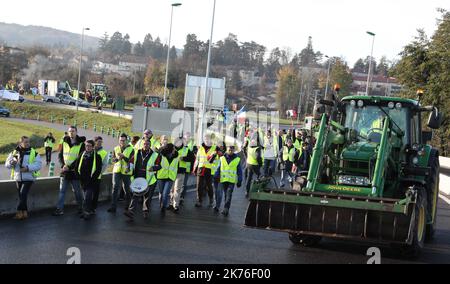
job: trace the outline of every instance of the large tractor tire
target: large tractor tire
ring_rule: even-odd
[[[308,247],[315,246],[321,241],[322,237],[318,236],[314,236],[301,234],[296,234],[290,233],[289,236],[289,238],[293,244],[298,245],[300,245],[304,247]]]
[[[425,189],[419,189],[417,194],[417,198],[415,207],[414,222],[414,228],[412,232],[413,238],[411,245],[403,245],[399,248],[402,256],[406,258],[417,258],[423,249],[426,236],[427,208],[427,201]]]
[[[426,230],[426,240],[427,242],[432,240],[435,234],[437,221],[437,210],[439,195],[439,182],[440,168],[439,159],[437,155],[432,155],[430,158],[429,166],[431,169],[430,174],[427,180],[426,190],[427,194],[428,214]]]

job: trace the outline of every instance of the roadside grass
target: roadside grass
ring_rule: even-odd
[[[7,102],[3,102],[3,105],[10,110],[12,117],[43,121],[60,124],[75,125],[80,128],[84,127],[85,122],[87,129],[94,129],[94,124],[96,127],[96,131],[100,133],[102,126],[105,134],[109,128],[110,134],[113,130],[117,133],[125,133],[129,135],[141,135],[138,133],[134,133],[131,131],[132,125],[132,121],[122,118],[113,117],[94,112],[78,112],[71,110],[53,108],[49,106],[34,105],[25,103]]]
[[[17,146],[18,142],[22,136],[26,136],[30,137],[31,142],[31,146],[37,150],[41,155],[45,155],[44,143],[44,139],[50,131],[55,137],[60,137],[64,135],[64,132],[55,130],[51,128],[33,125],[31,128],[29,124],[9,121],[4,120],[0,119],[0,163],[4,163],[7,157]]]

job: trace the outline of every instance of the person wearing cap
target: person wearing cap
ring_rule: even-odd
[[[152,131],[148,129],[147,128],[144,132],[144,136],[138,141],[134,147],[134,148],[138,150],[142,148],[145,140],[149,140],[151,144],[151,149],[154,151],[158,150],[160,143],[154,136]]]
[[[102,170],[102,157],[96,152],[94,147],[95,143],[93,140],[89,140],[84,143],[85,145],[85,150],[78,161],[77,168],[77,174],[79,175],[81,186],[84,192],[83,213],[80,217],[88,220],[93,213],[94,210],[93,203],[94,198],[96,189],[98,188],[99,180]]]
[[[173,144],[169,142],[168,137],[163,135],[161,138],[161,146],[158,151],[161,156],[161,169],[157,172],[157,176],[159,189],[160,205],[161,213],[164,214],[168,208],[169,203],[170,199],[170,192],[174,182],[177,179],[179,162],[178,152]]]
[[[207,193],[209,198],[209,206],[212,207],[214,202],[214,196],[212,176],[212,171],[214,160],[216,159],[218,150],[216,145],[213,145],[210,134],[204,137],[204,142],[198,150],[197,156],[194,168],[194,171],[197,175],[197,201],[195,205],[196,208],[202,207],[203,199],[205,194]]]
[[[108,153],[103,147],[103,141],[102,137],[98,136],[94,138],[95,146],[95,150],[98,155],[102,158],[102,166],[101,173],[99,176],[99,180],[96,184],[95,182],[96,187],[94,191],[94,194],[92,204],[92,213],[95,214],[98,204],[99,197],[102,180],[102,176],[103,174],[106,170],[109,164],[109,160]]]
[[[248,197],[252,182],[253,176],[253,175],[257,175],[259,179],[261,167],[263,166],[263,151],[257,142],[257,135],[254,135],[250,141],[249,146],[247,150],[247,175],[248,173],[246,188],[246,197]]]
[[[218,184],[216,187],[215,195],[216,197],[216,201],[214,209],[215,212],[219,212],[222,201],[224,195],[225,197],[225,201],[224,208],[222,212],[223,216],[228,216],[231,205],[232,195],[234,190],[236,186],[241,187],[243,178],[242,169],[240,163],[241,160],[235,152],[235,146],[228,146],[225,154],[220,159],[219,166],[215,174],[215,183],[220,183],[220,187]]]

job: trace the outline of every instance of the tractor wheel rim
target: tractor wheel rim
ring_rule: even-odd
[[[418,237],[418,241],[421,242],[423,238],[425,223],[425,209],[422,205],[419,210],[419,214],[418,219],[419,217],[418,223],[418,227],[417,231]]]

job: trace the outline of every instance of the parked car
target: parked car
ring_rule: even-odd
[[[42,97],[42,101],[50,103],[61,103],[60,99],[57,97],[53,96],[43,95]]]
[[[2,116],[9,117],[10,115],[10,111],[6,108],[2,106],[0,106],[0,116]]]
[[[74,98],[68,95],[60,95],[59,98],[60,99],[60,103],[69,105],[74,106],[77,104],[77,100]],[[91,106],[88,102],[78,99],[78,106],[88,108],[92,107]]]
[[[8,90],[0,90],[0,99],[2,99],[8,101],[18,101],[20,100],[19,93],[14,91]]]

